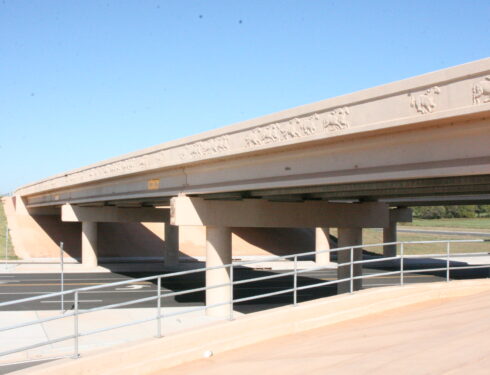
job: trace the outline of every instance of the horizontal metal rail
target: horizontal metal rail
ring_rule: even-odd
[[[350,281],[350,278],[345,278],[343,279],[339,279],[327,281],[319,283],[312,284],[306,285],[301,286],[297,287],[297,290],[302,290],[311,289],[317,287],[331,285],[333,285],[348,282]]]
[[[289,288],[291,289],[286,289],[281,291],[266,293],[254,296],[246,297],[238,299],[234,299],[233,302],[236,303],[264,298],[277,295],[289,293],[294,292],[295,288]]]
[[[40,324],[56,320],[58,320],[69,317],[73,316],[76,314],[73,312],[71,312],[67,314],[62,316],[59,315],[51,317],[39,319],[38,320],[30,321],[24,323],[20,323],[12,326],[4,327],[0,327],[0,332],[24,327],[36,324]]]
[[[446,272],[446,281],[450,280],[450,271],[490,268],[490,264],[470,265],[451,265],[451,258],[462,257],[489,256],[490,252],[451,253],[450,244],[459,243],[469,244],[474,243],[490,242],[490,238],[470,240],[405,241],[351,246],[334,249],[328,249],[281,256],[273,256],[256,260],[244,261],[218,266],[200,268],[104,284],[36,296],[17,300],[0,303],[0,308],[13,305],[74,294],[75,302],[74,311],[54,316],[26,322],[0,328],[1,332],[72,317],[75,321],[73,334],[0,353],[0,357],[75,338],[75,344],[74,357],[78,357],[78,338],[151,321],[158,320],[158,332],[161,328],[159,321],[170,317],[230,305],[230,320],[233,315],[233,304],[286,294],[293,293],[294,298],[292,304],[296,305],[298,291],[350,282],[352,291],[353,280],[360,280],[378,277],[400,275],[400,285],[404,284],[404,275],[414,273]],[[88,331],[79,331],[78,326],[78,317],[82,315],[115,308],[149,302],[157,300],[157,314],[147,318]],[[113,304],[105,305],[83,310],[79,309],[79,302],[78,298],[81,293],[94,293],[98,290],[126,285],[148,282],[157,280],[158,293],[156,295]],[[338,263],[338,268],[350,268],[350,276],[346,278],[330,280],[312,284],[297,286],[297,276],[305,273],[324,270],[326,266],[314,266],[298,269],[298,262],[300,258],[326,253],[337,253],[343,251],[350,252],[351,258],[348,262]],[[194,307],[171,313],[160,312],[162,303],[166,298],[195,293],[223,287],[230,287],[230,297],[228,301],[213,304]],[[230,272],[230,282],[167,293],[162,293],[162,280],[182,276],[227,268]],[[241,280],[233,280],[233,269],[239,267],[246,267],[252,264],[278,261],[289,261],[294,263],[294,269],[291,271]],[[293,276],[294,283],[292,288],[287,287],[277,291],[239,298],[233,298],[233,287],[249,283]],[[389,257],[355,260],[353,256],[353,250],[384,246],[388,245],[401,246],[401,251],[400,255]],[[353,275],[353,266],[398,261],[399,270],[358,275]],[[439,253],[431,254],[419,254],[408,256],[404,253],[409,245],[429,245],[446,244],[446,249]],[[406,261],[429,258],[441,262],[445,262],[445,266],[425,268],[407,269]]]
[[[3,356],[20,352],[32,349],[39,347],[56,343],[64,341],[75,338],[77,336],[74,334],[66,336],[64,336],[59,338],[53,339],[40,343],[30,345],[15,349],[10,350],[8,351],[0,352],[0,356]]]
[[[235,281],[234,280],[233,285],[239,285],[254,282],[279,278],[287,276],[292,276],[296,272],[292,271],[291,272],[281,273],[276,274],[272,275],[254,278],[247,279]]]

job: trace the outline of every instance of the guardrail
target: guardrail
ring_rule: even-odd
[[[353,246],[326,250],[314,251],[282,256],[273,256],[256,260],[238,262],[221,266],[202,268],[140,278],[81,288],[0,303],[0,308],[49,298],[58,297],[62,298],[68,295],[73,295],[73,310],[59,315],[8,326],[0,327],[0,332],[9,331],[37,324],[45,323],[73,316],[73,331],[69,335],[1,352],[0,357],[67,340],[74,339],[73,353],[71,357],[76,358],[80,357],[79,342],[80,337],[156,320],[155,337],[162,337],[162,323],[165,318],[225,305],[229,305],[229,320],[233,319],[235,304],[289,293],[293,294],[292,304],[296,306],[298,302],[298,292],[303,290],[342,283],[349,283],[349,292],[354,293],[354,280],[383,276],[399,275],[399,285],[404,286],[406,274],[445,271],[447,283],[449,282],[451,270],[490,268],[490,264],[462,266],[451,266],[451,258],[474,256],[489,256],[490,252],[458,253],[451,253],[451,245],[462,243],[466,244],[490,242],[490,240],[449,240],[445,241],[421,241],[395,242]],[[153,317],[88,331],[80,331],[79,326],[79,319],[81,315],[103,310],[142,303],[156,300],[155,313]],[[106,288],[144,282],[156,280],[157,287],[156,295],[115,304],[110,304],[82,310],[79,305],[79,294],[86,292]],[[308,285],[298,286],[298,275],[308,272],[326,269],[326,266],[316,266],[302,269],[298,269],[298,259],[322,253],[337,253],[343,251],[350,252],[350,261],[343,263],[338,263],[338,267],[349,267],[349,278],[326,281]],[[162,313],[165,298],[194,293],[220,287],[230,287],[230,297],[228,301],[204,306],[194,307],[180,311],[166,314]],[[168,293],[162,293],[162,280],[174,277],[204,272],[223,268],[229,269],[230,277],[230,282],[225,284],[219,284]],[[292,271],[242,280],[234,280],[234,268],[246,266],[256,263],[270,262],[288,260],[294,262]],[[445,244],[445,252],[439,253],[417,255],[417,258],[434,258],[445,260],[445,267],[419,268],[407,269],[406,264],[407,259],[412,259],[405,254],[407,246],[426,244],[430,245]],[[233,298],[233,287],[239,285],[278,278],[293,276],[293,282],[290,288],[241,298]],[[379,257],[374,259],[354,260],[354,249],[366,249],[394,244],[400,248],[399,255],[391,257]],[[355,276],[354,267],[357,263],[362,265],[388,261],[395,260],[398,264],[398,270]]]

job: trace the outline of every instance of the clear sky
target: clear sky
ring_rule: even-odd
[[[0,0],[0,193],[6,193],[22,185],[61,172],[139,149],[281,110],[490,56],[490,0],[331,1],[299,0],[188,1],[144,0]]]

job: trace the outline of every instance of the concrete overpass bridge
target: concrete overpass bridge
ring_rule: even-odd
[[[167,257],[169,261],[175,253],[179,226],[206,226],[207,266],[231,263],[231,227],[249,227],[316,228],[318,249],[327,248],[328,227],[339,227],[339,247],[362,244],[362,228],[384,228],[385,242],[396,240],[396,222],[411,220],[408,205],[490,203],[490,58],[470,63],[284,111],[135,152],[54,176],[19,188],[15,193],[17,212],[31,215],[50,213],[60,215],[63,221],[82,222],[82,257],[85,264],[97,264],[97,222],[166,222]],[[207,283],[225,283],[230,277],[225,270],[208,271]],[[208,304],[228,297],[229,290],[220,288],[207,291]],[[396,249],[387,245],[384,255],[391,256]],[[351,271],[339,267],[339,278]],[[356,260],[363,255],[359,252],[355,253]]]

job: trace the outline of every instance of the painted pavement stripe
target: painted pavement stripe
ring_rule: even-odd
[[[27,284],[23,284],[22,283],[14,285],[17,287],[22,287],[43,286],[58,286],[62,284],[58,283],[43,283]],[[87,286],[98,285],[105,285],[109,283],[99,283],[95,282],[93,283],[64,283],[65,287],[67,285],[83,285]],[[132,282],[134,283],[130,283],[130,285],[148,285],[153,283],[145,282]],[[11,286],[13,285],[6,283],[8,284],[1,284],[0,287]]]
[[[91,302],[89,303],[97,302],[101,302],[104,300],[80,300],[77,302]],[[55,303],[60,304],[61,302],[60,300],[56,300],[54,301],[41,301],[41,303]],[[76,301],[72,300],[65,300],[62,302],[67,303],[73,303]]]

